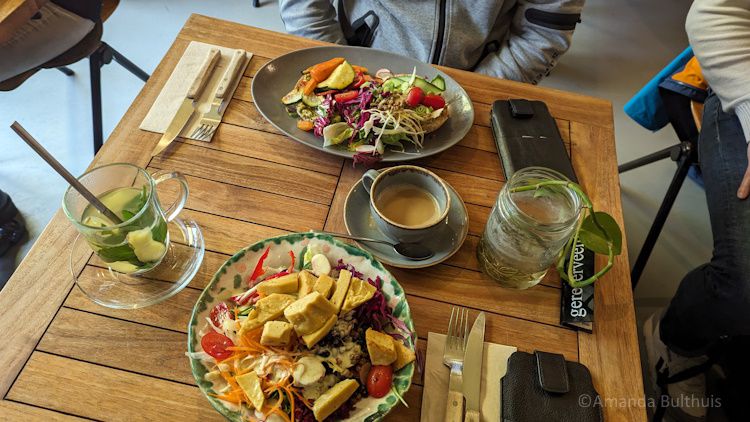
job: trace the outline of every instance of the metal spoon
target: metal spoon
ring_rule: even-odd
[[[434,256],[434,252],[428,248],[418,243],[408,242],[403,242],[393,243],[392,241],[362,237],[330,232],[316,232],[319,233],[342,238],[360,241],[385,244],[391,246],[400,255],[411,260],[419,261],[428,259]]]

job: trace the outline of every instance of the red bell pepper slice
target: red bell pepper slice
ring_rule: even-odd
[[[260,258],[253,272],[249,278],[248,283],[249,287],[251,287],[255,284],[253,282],[259,277],[264,274],[263,265],[264,262],[268,256],[270,251],[270,245]]]
[[[337,103],[343,103],[351,100],[357,97],[358,93],[358,91],[348,91],[343,93],[335,95],[334,98]]]

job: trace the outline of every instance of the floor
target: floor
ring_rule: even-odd
[[[618,159],[621,163],[675,143],[673,133],[668,129],[653,134],[632,122],[622,111],[622,106],[636,91],[685,47],[684,20],[690,2],[682,0],[588,0],[571,49],[543,85],[608,98],[614,105]],[[74,174],[80,174],[92,159],[91,126],[87,62],[82,62],[72,66],[77,76],[68,77],[54,70],[42,71],[13,92],[0,94],[0,114],[3,118],[0,136],[5,147],[0,159],[0,189],[9,192],[25,217],[33,239],[39,234],[59,206],[66,184],[19,140],[7,126],[17,119],[35,136]],[[190,13],[200,13],[282,32],[277,3],[266,0],[259,9],[252,8],[250,0],[224,0],[220,2],[204,0],[124,0],[105,26],[104,40],[149,72],[154,69]],[[648,315],[666,304],[684,274],[710,257],[711,236],[703,191],[690,181],[682,190],[636,292],[636,304],[639,323]],[[621,179],[623,204],[629,253],[633,263],[675,168],[673,162],[665,161],[624,174]],[[104,115],[105,137],[115,126],[141,88],[143,84],[115,63],[103,69]],[[32,243],[28,242],[22,249],[19,259]]]

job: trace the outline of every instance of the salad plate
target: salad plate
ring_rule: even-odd
[[[267,421],[300,420],[307,421],[326,420],[375,421],[382,419],[402,398],[410,386],[415,366],[415,334],[413,322],[403,289],[386,269],[366,251],[321,234],[309,232],[289,234],[260,241],[239,251],[222,265],[202,293],[194,307],[188,329],[188,354],[193,374],[199,387],[214,408],[229,420],[244,421],[259,417]],[[283,294],[296,302],[286,305],[282,316],[262,325],[263,334],[256,343],[252,339],[253,331],[244,331],[248,320],[266,312],[260,302],[273,297],[261,286],[278,286],[298,276],[302,290],[302,275],[306,272],[312,274],[327,273],[335,282],[329,301],[335,304],[339,284],[345,273],[351,276],[351,284],[335,326],[313,346],[309,347],[308,336],[293,332],[291,342],[284,346],[264,346],[268,324],[293,324],[296,331],[299,322],[290,310],[303,300],[296,298],[296,293]],[[400,348],[411,360],[399,358],[392,363],[392,383],[378,394],[370,390],[371,385],[360,381],[369,369],[382,368],[370,346],[370,333],[375,331],[388,342],[398,343]],[[357,389],[331,413],[318,414],[322,398],[346,382]],[[255,413],[252,392],[240,380],[247,372],[260,373],[259,387],[264,391],[265,404],[258,404],[264,413]],[[324,364],[325,376],[312,383],[302,378],[309,376],[310,369],[302,366],[303,375],[297,375],[302,359],[316,359]],[[356,281],[370,290],[370,299],[363,303],[350,306],[350,297]],[[209,337],[225,337],[223,346],[205,340]],[[299,298],[314,298],[320,294],[314,291]],[[284,361],[295,361],[287,370],[283,368]],[[217,351],[227,355],[216,358]],[[238,343],[236,347],[224,347],[230,344]],[[341,350],[347,350],[347,357],[341,354]],[[328,259],[323,265],[320,256]],[[314,393],[315,388],[325,393]],[[353,348],[360,352],[349,353]],[[287,412],[284,416],[274,413]],[[318,280],[327,278],[321,274]]]
[[[465,90],[448,75],[432,66],[407,57],[371,48],[344,46],[325,46],[294,51],[268,62],[254,76],[251,88],[254,102],[260,113],[275,127],[296,141],[330,154],[354,159],[368,164],[374,161],[389,162],[415,160],[439,153],[458,143],[471,128],[474,118],[473,105]],[[439,124],[425,123],[424,130],[412,121],[388,115],[373,116],[365,111],[383,107],[363,97],[363,93],[379,100],[384,91],[399,92],[391,98],[406,101],[414,85],[423,90],[417,100],[409,100],[408,112],[416,110],[423,114],[419,121],[433,120],[439,116]],[[341,65],[345,70],[329,65],[325,74],[330,76],[301,97],[291,94],[305,85],[305,78],[316,66],[326,68],[326,64]],[[332,142],[323,136],[323,129],[343,121],[348,123],[352,131],[347,133],[347,142]],[[378,133],[379,125],[389,134],[406,132],[414,139],[404,136],[384,145],[382,141],[374,139]],[[336,96],[340,103],[354,104],[348,111],[334,105]],[[340,84],[342,73],[349,77],[343,84],[354,81],[347,85]],[[365,85],[357,81],[361,76],[365,76]],[[309,127],[298,123],[307,119]],[[294,105],[301,106],[305,110],[295,110]],[[430,99],[440,98],[437,105]]]

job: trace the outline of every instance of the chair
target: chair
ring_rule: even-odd
[[[149,75],[105,42],[101,40],[103,23],[114,11],[119,4],[119,0],[89,1],[60,0],[55,2],[75,13],[95,22],[95,26],[82,40],[65,52],[34,68],[28,70],[18,75],[0,82],[0,91],[8,91],[14,89],[40,70],[55,68],[68,76],[74,76],[74,72],[66,66],[84,58],[89,57],[92,110],[94,154],[96,154],[103,144],[101,82],[101,68],[113,60],[144,82],[148,80]]]
[[[694,85],[675,80],[680,72],[690,66],[697,66],[697,61],[693,60],[692,49],[688,48],[652,80],[625,105],[626,113],[644,127],[653,130],[658,130],[667,124],[671,125],[677,135],[678,141],[675,145],[618,166],[619,173],[623,173],[663,159],[668,158],[677,163],[677,168],[651,226],[631,272],[632,289],[635,289],[678,194],[686,178],[691,171],[698,173],[699,166],[697,150],[697,145],[703,106],[702,102],[707,94],[701,77],[701,86]]]

